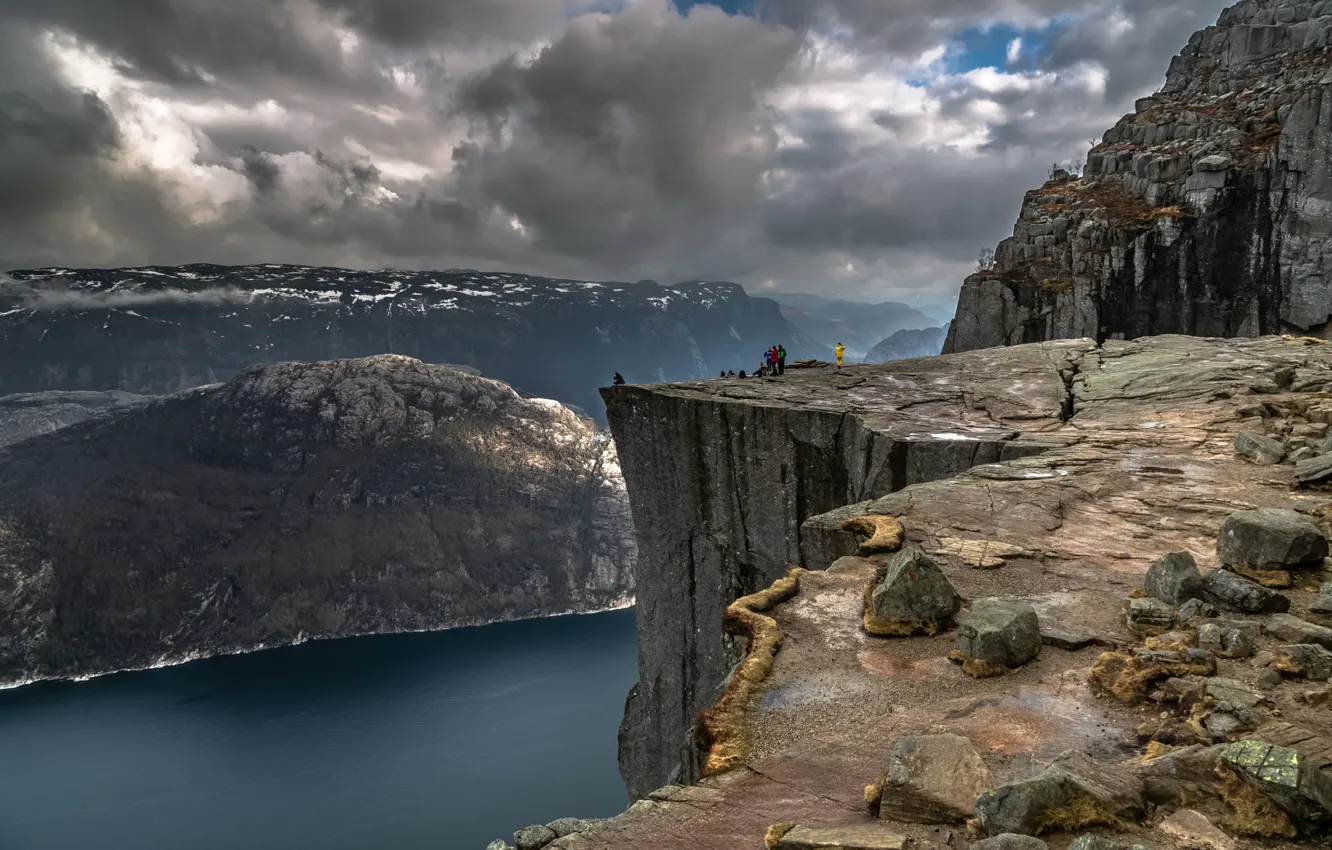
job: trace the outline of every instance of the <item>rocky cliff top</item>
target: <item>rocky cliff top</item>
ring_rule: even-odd
[[[146,402],[150,397],[117,391],[99,392],[92,391],[84,392],[62,392],[19,393],[0,397],[0,447],[53,431],[101,414]]]
[[[788,370],[786,378],[619,388],[606,392],[641,539],[641,680],[629,703],[624,740],[654,728],[660,743],[629,746],[627,778],[662,779],[675,752],[671,723],[683,719],[686,746],[716,747],[622,816],[550,847],[719,848],[768,847],[964,848],[998,832],[1040,834],[1050,847],[1103,848],[1233,848],[1260,832],[1269,848],[1316,842],[1332,816],[1332,717],[1327,712],[1332,591],[1324,559],[1332,494],[1317,482],[1332,475],[1325,441],[1332,418],[1332,350],[1313,339],[1225,340],[1170,336],[1131,341],[1069,340],[872,366]],[[710,629],[745,635],[746,661],[706,638]],[[937,569],[944,583],[923,595],[910,587]],[[757,594],[790,564],[804,566],[781,584]],[[1011,837],[983,848],[1045,846]],[[887,476],[870,471],[877,457],[900,468]],[[718,758],[732,768],[694,782]],[[682,698],[709,711],[675,714]]]
[[[1332,292],[1326,285],[1325,237],[1332,225],[1324,200],[1332,149],[1324,101],[1332,59],[1332,3],[1291,0],[1245,0],[1223,11],[1216,25],[1196,33],[1172,61],[1161,90],[1143,99],[1090,150],[1082,176],[1058,173],[1042,187],[1026,194],[1013,235],[998,245],[995,266],[966,279],[946,352],[1064,337],[1123,338],[1174,332],[1221,336],[1252,336],[1294,328],[1320,330],[1332,314]]]
[[[7,626],[0,638],[0,681],[100,672],[319,637],[447,627],[621,605],[630,597],[636,547],[614,446],[592,421],[553,401],[525,398],[498,381],[398,355],[253,367],[222,386],[144,402],[0,449],[0,611]]]

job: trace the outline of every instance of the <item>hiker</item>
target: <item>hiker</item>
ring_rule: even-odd
[[[724,370],[719,373],[719,378],[726,378],[726,373]]]
[[[747,378],[746,371],[742,369],[738,374],[738,378],[742,379],[746,379]]]
[[[727,377],[734,377],[736,376],[734,370],[728,370],[726,374],[727,374]]]
[[[777,350],[778,358],[778,375],[784,375],[785,362],[787,355],[787,353],[783,346],[779,345]]]
[[[613,384],[617,386],[624,385],[626,382],[622,375],[620,373],[616,372],[613,379]]]
[[[837,368],[841,368],[843,363],[843,359],[845,348],[843,344],[840,341],[835,348],[835,353]]]
[[[778,358],[777,347],[775,346],[767,352],[767,358],[769,369],[769,374],[773,375],[777,374],[778,364]]]

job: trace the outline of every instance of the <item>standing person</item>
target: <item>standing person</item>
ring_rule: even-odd
[[[785,362],[787,355],[787,353],[783,346],[779,345],[777,350],[778,358],[778,375],[784,375]]]
[[[835,349],[837,368],[841,368],[843,363],[843,359],[845,348],[843,344],[839,342]]]
[[[769,375],[777,375],[778,363],[777,347],[775,346],[768,350]]]
[[[615,386],[623,385],[626,383],[624,378],[620,373],[616,372],[614,375],[613,382]]]

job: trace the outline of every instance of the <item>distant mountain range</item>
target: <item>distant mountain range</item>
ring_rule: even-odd
[[[950,323],[943,326],[920,329],[899,330],[873,347],[861,362],[868,364],[876,364],[896,360],[939,355],[941,351]]]
[[[862,359],[875,345],[899,331],[929,328],[943,324],[940,320],[918,309],[899,302],[871,303],[831,299],[808,293],[780,293],[767,296],[781,305],[781,313],[790,323],[818,342],[833,348],[840,342],[845,345],[847,358],[854,361]]]
[[[708,378],[728,369],[752,368],[768,345],[783,343],[792,358],[831,358],[830,347],[789,324],[773,300],[749,297],[737,283],[702,281],[677,284],[595,282],[462,270],[440,272],[366,271],[287,265],[222,266],[198,265],[112,269],[43,268],[11,272],[12,281],[0,286],[0,395],[55,390],[105,391],[156,394],[225,381],[253,363],[324,360],[398,352],[431,363],[470,365],[524,393],[571,403],[604,422],[598,390],[618,371],[631,382]]]

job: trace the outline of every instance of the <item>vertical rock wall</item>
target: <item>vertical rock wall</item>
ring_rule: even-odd
[[[1332,194],[1332,1],[1246,0],[1224,11],[1217,24],[1195,34],[1173,60],[1161,91],[1143,99],[1090,151],[1082,178],[1061,174],[1025,196],[1013,235],[998,245],[995,268],[972,275],[964,283],[944,353],[1062,338],[1119,339],[1166,333],[1212,336],[1253,336],[1287,330],[1325,335],[1332,312]]]

